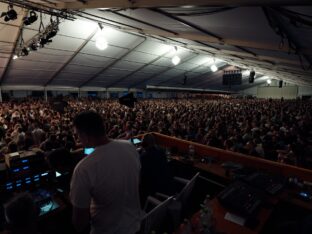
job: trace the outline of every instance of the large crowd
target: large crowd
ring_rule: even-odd
[[[148,132],[156,132],[196,142],[203,144],[249,155],[305,167],[311,167],[312,161],[312,101],[288,100],[229,99],[222,98],[214,100],[202,99],[167,99],[139,100],[132,109],[121,105],[116,100],[67,99],[63,111],[42,100],[24,100],[0,103],[0,128],[1,150],[2,155],[20,150],[26,150],[36,146],[44,151],[50,151],[57,148],[64,147],[69,150],[75,150],[79,145],[78,139],[73,132],[73,119],[76,114],[84,110],[94,110],[101,114],[105,121],[107,136],[116,139],[128,139],[136,135]]]

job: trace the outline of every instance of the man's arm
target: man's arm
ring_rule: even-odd
[[[90,217],[89,210],[88,208],[80,208],[73,206],[72,222],[74,227],[78,232],[82,232],[87,229],[87,228],[89,224]]]

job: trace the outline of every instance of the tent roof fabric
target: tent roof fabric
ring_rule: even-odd
[[[290,5],[270,5],[263,1],[264,5],[249,6],[242,0],[235,0],[237,4],[212,6],[202,4],[197,0],[198,6],[180,6],[173,0],[171,8],[163,1],[159,1],[159,7],[152,6],[155,1],[148,2],[144,0],[137,2],[150,6],[131,9],[120,6],[127,1],[101,1],[104,8],[91,8],[100,4],[98,0],[88,1],[53,1],[33,0],[24,2],[49,9],[67,7],[69,13],[75,20],[60,19],[59,30],[56,36],[52,38],[52,42],[26,56],[13,60],[13,56],[40,34],[40,19],[30,25],[24,25],[23,18],[29,15],[29,10],[13,5],[18,15],[16,20],[5,21],[4,17],[0,18],[0,78],[1,86],[14,86],[25,85],[45,87],[50,86],[77,87],[99,87],[144,88],[148,85],[159,86],[197,88],[220,90],[225,90],[229,88],[222,85],[223,69],[239,68],[243,70],[254,70],[256,74],[254,83],[249,85],[248,74],[244,75],[242,85],[231,86],[232,90],[239,91],[265,82],[267,77],[305,86],[312,86],[312,7],[296,5],[289,0],[284,2]],[[104,32],[108,45],[106,50],[100,51],[94,46],[100,30],[98,24],[104,25]],[[0,12],[8,12],[8,1],[0,1]],[[43,13],[42,22],[45,27],[50,23],[50,15]],[[170,60],[177,54],[182,60],[176,67]],[[209,67],[214,63],[220,68],[217,72],[212,72]],[[177,46],[176,53],[172,46]],[[110,3],[112,8],[106,8]]]

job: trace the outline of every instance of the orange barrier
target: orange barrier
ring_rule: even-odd
[[[199,157],[210,156],[222,161],[230,161],[242,164],[242,165],[252,167],[288,177],[297,177],[303,180],[307,181],[312,182],[312,170],[301,168],[294,166],[280,163],[264,159],[233,152],[220,149],[204,145],[197,143],[184,140],[157,133],[153,133],[155,136],[158,144],[165,147],[176,147],[180,153],[184,153],[188,152],[189,145],[193,145],[195,150],[195,154]]]

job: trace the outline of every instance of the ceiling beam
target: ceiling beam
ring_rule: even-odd
[[[88,43],[94,36],[97,33],[98,29],[97,27],[89,36],[80,46],[68,60],[62,65],[60,69],[57,70],[47,82],[46,82],[44,86],[46,87],[48,85],[54,80],[54,78],[58,76],[63,70],[77,55]]]
[[[134,47],[130,49],[124,54],[123,55],[112,62],[107,66],[102,69],[98,72],[92,76],[87,80],[82,82],[79,86],[80,89],[83,85],[84,86],[89,83],[96,78],[101,74],[113,66],[118,62],[124,58],[146,41],[146,37],[142,37],[145,38],[141,41]]]
[[[195,33],[181,32],[175,32],[178,34],[175,34],[155,29],[143,29],[137,30],[127,28],[129,29],[120,29],[123,31],[127,31],[132,32],[134,31],[138,33],[143,33],[146,35],[155,35],[163,37],[176,38],[180,38],[194,41],[198,41],[218,44],[223,45],[237,46],[257,49],[275,51],[284,52],[288,53],[291,52],[295,52],[287,46],[286,45],[282,48],[279,48],[279,44],[278,43],[274,43],[272,44],[253,41],[249,41],[245,40],[228,38],[229,39],[224,39],[221,41],[214,37],[202,34]],[[312,55],[312,49],[310,48],[302,48],[305,52],[306,53]]]
[[[69,9],[108,8],[123,8],[121,9],[130,8],[145,8],[168,7],[196,6],[259,6],[290,5],[311,5],[311,0],[169,0],[125,0],[89,0],[84,2],[80,1],[68,2],[62,2],[56,5],[58,8]]]

